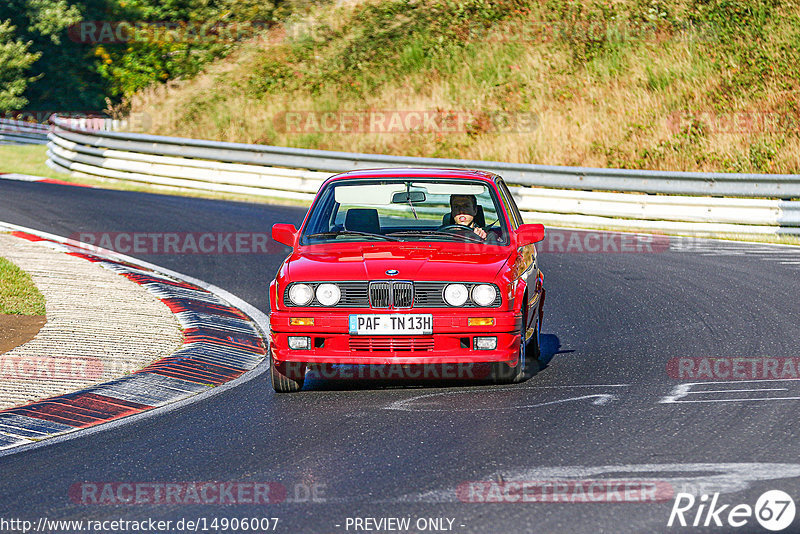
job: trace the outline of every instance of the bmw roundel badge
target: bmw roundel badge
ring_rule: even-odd
[[[399,271],[394,269],[390,269],[390,270],[385,271],[386,275],[393,276],[399,274]]]

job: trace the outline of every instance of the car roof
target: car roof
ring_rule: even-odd
[[[430,178],[479,180],[489,182],[493,182],[498,177],[496,174],[486,171],[467,169],[439,168],[384,168],[380,169],[362,169],[350,171],[333,176],[327,179],[325,183],[333,181],[361,179],[404,178]]]

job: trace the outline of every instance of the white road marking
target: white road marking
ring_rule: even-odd
[[[686,394],[695,394],[718,393],[741,392],[751,392],[774,391],[788,391],[788,388],[766,388],[762,389],[743,389],[721,390],[712,390],[694,391],[690,391]]]
[[[730,394],[748,392],[789,391],[789,388],[781,388],[731,389],[714,390],[692,389],[697,386],[710,385],[728,385],[735,386],[741,384],[765,383],[776,382],[792,382],[799,383],[800,379],[770,379],[768,380],[758,380],[711,382],[696,382],[681,384],[674,387],[670,393],[659,400],[659,403],[665,404],[686,403],[741,402],[778,401],[785,400],[800,400],[799,396],[771,397],[749,398],[730,398],[714,399],[682,400],[690,395],[715,394]]]
[[[748,257],[779,264],[787,267],[791,270],[796,270],[800,262],[800,246],[787,244],[732,241],[716,241],[712,239],[685,237],[672,237],[670,243],[670,251],[691,253],[701,256],[721,256]]]
[[[509,472],[498,471],[474,477],[470,480],[514,482],[519,481],[555,481],[572,482],[604,480],[623,480],[633,482],[664,482],[671,486],[674,494],[681,492],[696,495],[719,493],[734,493],[748,489],[755,482],[800,477],[800,464],[766,463],[669,463],[665,464],[640,464],[589,466],[565,466],[525,468]],[[451,503],[460,502],[456,487],[435,489],[419,493],[406,495],[386,502],[410,502]]]
[[[558,399],[549,401],[507,405],[488,408],[468,407],[462,409],[456,408],[449,404],[440,408],[420,406],[415,406],[411,403],[430,398],[464,394],[489,394],[499,391],[534,392],[541,389],[581,388],[592,387],[628,387],[628,384],[614,384],[612,385],[583,385],[561,386],[543,386],[535,388],[527,388],[511,387],[480,390],[464,390],[440,392],[416,396],[392,402],[383,409],[390,410],[413,411],[425,412],[451,411],[491,411],[510,410],[522,408],[533,408],[565,403],[569,402],[593,399],[592,405],[605,405],[618,398],[616,395],[605,393],[585,395],[563,399]]]
[[[537,386],[534,388],[529,389],[537,389],[550,388],[554,389],[571,388],[601,387],[630,387],[630,384],[581,384],[579,385],[555,385],[551,386],[545,385]]]

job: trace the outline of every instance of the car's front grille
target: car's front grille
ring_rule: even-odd
[[[368,307],[368,291],[367,284],[362,282],[337,282],[342,291],[342,296],[340,301],[337,306],[342,307]]]
[[[396,308],[445,308],[450,307],[444,300],[443,295],[445,287],[452,282],[429,282],[393,281],[384,281],[363,282],[355,281],[338,281],[332,282],[340,287],[342,294],[340,301],[335,307],[364,308],[388,308],[392,306]],[[503,301],[498,289],[495,301],[488,307],[499,307]],[[295,307],[288,298],[288,286],[284,292],[284,302],[286,306]],[[469,308],[479,307],[469,299],[462,307]],[[314,298],[308,306],[317,307],[322,305]],[[469,292],[477,283],[465,283]],[[314,290],[322,282],[311,283]]]
[[[372,282],[369,287],[369,298],[371,307],[376,308],[387,308],[390,303],[391,287],[389,282]]]
[[[452,282],[415,282],[415,295],[414,308],[421,308],[428,307],[437,308],[445,308],[451,306],[444,301],[444,289]],[[502,298],[498,289],[494,302],[488,307],[499,307],[502,302]],[[469,298],[462,307],[466,308],[479,307]],[[467,290],[471,292],[476,283],[465,283]]]
[[[434,341],[432,336],[422,337],[366,337],[351,336],[349,342],[350,350],[356,352],[415,352],[432,351],[434,346]]]
[[[368,284],[365,282],[332,282],[338,285],[341,291],[341,298],[339,302],[335,307],[369,308],[368,293]],[[289,290],[292,285],[288,285],[284,292],[284,304],[288,307],[296,307],[289,298]],[[317,307],[322,306],[315,296],[307,306]],[[323,282],[310,284],[315,291],[318,285]]]
[[[374,308],[387,308],[390,306],[397,308],[408,308],[412,307],[414,296],[414,287],[412,282],[404,281],[389,281],[387,282],[372,282],[369,286],[369,294],[370,306]]]
[[[413,302],[414,290],[412,282],[397,282],[393,284],[393,292],[394,306],[400,308],[410,308]]]

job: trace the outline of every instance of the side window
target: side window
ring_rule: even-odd
[[[484,214],[485,224],[488,225],[497,219],[496,204],[490,192],[489,188],[485,188],[483,192],[476,198],[478,205],[482,207]]]
[[[335,209],[332,209],[331,204],[335,202],[333,192],[334,187],[330,187],[319,196],[309,219],[306,225],[304,235],[308,235],[317,233],[330,231],[330,221],[326,220],[326,216],[331,212],[335,213]]]
[[[523,223],[523,219],[509,190],[502,179],[498,179],[497,185],[498,184],[503,203],[504,203],[511,218],[512,225],[514,229],[518,228]]]

